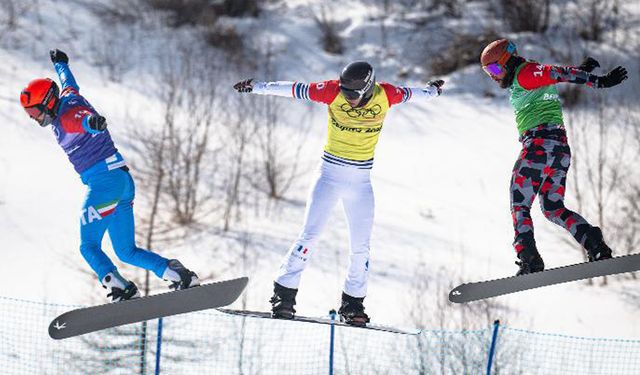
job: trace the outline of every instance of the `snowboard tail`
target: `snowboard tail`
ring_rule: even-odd
[[[118,326],[180,314],[225,306],[234,302],[240,295],[248,283],[248,277],[239,278],[212,283],[185,289],[129,300],[73,310],[62,314],[51,322],[48,329],[50,337],[54,339],[63,339]]]
[[[463,303],[485,299],[546,286],[591,278],[636,271],[640,270],[640,253],[591,262],[582,263],[549,269],[544,271],[492,280],[461,284],[449,292],[449,301],[456,303]]]

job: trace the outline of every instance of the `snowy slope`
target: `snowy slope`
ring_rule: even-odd
[[[508,188],[511,170],[519,149],[513,116],[504,93],[494,99],[478,96],[487,86],[487,80],[476,67],[447,78],[445,95],[428,102],[394,107],[387,118],[377,150],[372,176],[376,198],[376,217],[372,242],[372,261],[367,310],[377,323],[405,325],[412,277],[420,265],[441,284],[450,283],[439,270],[446,269],[451,278],[486,279],[514,273]],[[42,32],[38,40],[25,39],[21,46],[0,47],[0,117],[3,123],[3,134],[0,138],[0,235],[5,256],[0,281],[0,295],[61,303],[88,303],[86,297],[103,291],[73,270],[75,264],[84,264],[79,253],[77,218],[85,190],[48,129],[40,129],[24,114],[17,100],[20,88],[34,76],[55,77],[46,53],[53,46],[69,51],[73,69],[84,94],[107,118],[126,158],[124,131],[131,126],[129,118],[146,114],[135,126],[152,126],[160,103],[144,90],[156,62],[141,58],[121,83],[108,82],[91,60],[92,39],[100,39],[105,30],[89,28],[98,22],[94,15],[76,3],[42,2],[43,23],[57,25],[60,32]],[[501,299],[520,312],[510,325],[566,334],[637,338],[640,334],[637,312],[621,300],[616,292],[622,285],[603,288],[576,283],[517,294]],[[311,81],[332,78],[348,60],[363,57],[378,63],[374,48],[365,44],[345,56],[332,56],[319,52],[316,28],[310,20],[299,17],[304,1],[290,3],[287,12],[267,13],[263,19],[246,22],[245,28],[266,30],[259,36],[272,40],[281,51],[278,62],[282,76],[256,78]],[[288,198],[295,203],[281,202],[268,217],[247,218],[233,234],[249,231],[257,247],[249,249],[256,264],[247,293],[247,308],[267,309],[272,277],[282,256],[300,228],[304,211],[303,203],[312,174],[309,170],[299,178]],[[298,297],[299,312],[306,315],[323,315],[338,302],[347,260],[348,230],[340,207],[335,208],[333,218],[304,277]],[[294,124],[301,113],[309,110],[310,138],[302,154],[304,165],[316,166],[325,136],[326,115],[323,107],[278,99],[291,110],[285,115],[287,124]],[[534,206],[538,244],[549,267],[581,261],[580,254],[560,242],[557,227],[546,221]],[[225,260],[199,257],[199,248],[214,246],[225,239],[202,233],[183,249],[188,261],[201,267]],[[367,13],[363,11],[350,25],[348,31],[366,41]],[[378,79],[400,84],[395,75],[398,61],[380,64]],[[171,31],[157,32],[147,43],[161,46]],[[429,292],[422,297],[438,306],[448,295]],[[72,8],[77,20],[73,31],[77,39],[69,39],[67,26]],[[410,84],[421,84],[414,76]],[[224,277],[241,273],[229,271]]]

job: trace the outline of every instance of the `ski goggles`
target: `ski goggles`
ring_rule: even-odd
[[[43,119],[45,113],[43,105],[39,104],[34,106],[29,107],[25,107],[24,109],[29,116],[33,119],[41,123],[41,119]]]
[[[52,116],[48,115],[44,105],[39,104],[34,106],[24,108],[25,112],[41,126],[49,125],[52,121]]]
[[[366,87],[362,89],[349,89],[342,86],[340,86],[340,89],[346,99],[351,100],[360,100],[365,94],[368,88],[369,87]]]
[[[484,71],[488,74],[493,76],[497,76],[506,71],[506,68],[498,63],[492,63],[482,67]]]
[[[509,59],[514,55],[516,51],[516,47],[514,43],[509,42],[504,53],[500,56],[496,62],[485,65],[482,67],[485,72],[490,75],[497,76],[507,71],[505,66]]]

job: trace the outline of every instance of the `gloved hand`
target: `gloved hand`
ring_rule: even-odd
[[[445,81],[441,79],[437,79],[439,80],[434,80],[427,82],[427,86],[431,86],[436,88],[438,96],[442,93],[442,86],[444,85]]]
[[[65,63],[69,64],[68,63],[69,60],[67,54],[62,51],[58,49],[54,49],[56,50],[50,50],[50,54],[51,60],[54,64],[60,62]]]
[[[588,56],[583,61],[577,68],[577,69],[590,73],[596,68],[600,66],[599,62],[593,58]]]
[[[107,127],[106,119],[103,116],[95,114],[91,114],[88,118],[88,127],[93,130],[101,132],[105,130]]]
[[[252,92],[253,88],[253,78],[236,83],[233,87],[234,89],[241,93],[248,93]]]
[[[623,81],[627,79],[627,71],[623,66],[618,66],[609,72],[604,76],[598,77],[597,88],[607,88],[615,86],[619,84]]]

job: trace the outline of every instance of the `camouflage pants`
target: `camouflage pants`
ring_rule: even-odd
[[[564,198],[566,183],[566,178],[570,163],[571,155],[565,131],[563,125],[541,125],[524,133],[520,140],[523,144],[523,148],[514,167],[510,186],[511,202],[511,210],[515,234],[514,247],[517,253],[529,247],[535,248],[535,243],[533,235],[533,224],[530,213],[530,209],[537,194],[541,208],[546,218],[570,232],[577,242],[584,246],[587,232],[591,229],[591,225],[580,215],[564,207]]]

